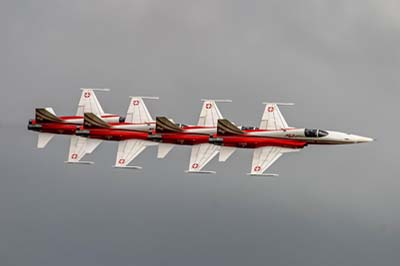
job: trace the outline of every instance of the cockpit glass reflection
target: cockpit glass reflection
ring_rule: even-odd
[[[328,132],[324,130],[316,129],[305,129],[304,133],[306,137],[314,138],[327,136],[328,134]]]

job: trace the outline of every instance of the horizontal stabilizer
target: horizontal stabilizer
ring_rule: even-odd
[[[46,107],[48,108],[36,108],[35,111],[35,118],[37,122],[42,123],[62,123],[63,121],[55,115],[55,114],[52,108]]]
[[[55,135],[56,134],[46,133],[39,133],[38,135],[38,139],[37,148],[44,148],[48,143]]]
[[[220,162],[224,162],[233,154],[236,149],[237,148],[233,147],[222,146],[220,149],[219,160]]]
[[[106,122],[102,119],[93,113],[84,113],[84,127],[89,128],[110,128],[111,126]]]
[[[241,135],[245,133],[241,130],[231,122],[229,120],[225,119],[219,119],[218,122],[217,127],[217,131],[218,135]]]
[[[172,122],[166,117],[156,117],[156,132],[159,133],[171,133],[182,132],[182,129],[178,126]]]
[[[174,146],[174,144],[164,143],[159,143],[157,157],[158,158],[160,159],[165,158],[166,155],[171,151]]]

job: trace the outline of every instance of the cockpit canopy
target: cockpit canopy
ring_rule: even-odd
[[[252,126],[241,126],[240,129],[243,130],[255,130],[259,129],[259,128]]]
[[[314,138],[327,136],[328,134],[328,132],[324,130],[318,129],[305,129],[304,133],[305,135],[305,137],[309,137]]]
[[[181,128],[187,127],[187,125],[182,123],[175,123],[175,125]]]

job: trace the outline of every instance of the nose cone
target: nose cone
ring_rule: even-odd
[[[356,135],[352,135],[352,139],[354,143],[365,143],[374,141],[374,139],[367,137],[360,136]]]

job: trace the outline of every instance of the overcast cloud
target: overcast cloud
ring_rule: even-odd
[[[0,264],[5,266],[18,265],[258,265],[399,265],[400,225],[398,153],[399,147],[396,135],[399,131],[400,5],[398,1],[240,1],[214,0],[192,1],[119,0],[109,1],[4,1],[0,1],[0,136]],[[219,105],[223,115],[239,124],[258,125],[263,109],[262,101],[296,102],[295,106],[281,108],[289,125],[338,130],[377,138],[377,142],[361,145],[308,147],[301,152],[282,157],[270,170],[280,174],[279,178],[261,179],[246,176],[251,164],[251,150],[239,150],[225,163],[211,162],[206,169],[218,171],[216,175],[185,175],[190,153],[189,147],[176,147],[165,160],[157,160],[155,148],[149,148],[134,163],[143,166],[143,171],[119,171],[112,168],[116,151],[116,143],[103,143],[89,159],[97,163],[92,166],[65,165],[69,142],[67,135],[54,138],[44,150],[36,150],[36,134],[25,129],[35,107],[52,106],[59,115],[74,115],[81,87],[111,87],[111,92],[97,94],[104,108],[109,113],[125,114],[129,95],[159,96],[160,100],[147,102],[152,115],[165,115],[184,123],[196,123],[202,98],[228,98],[234,102]]]

